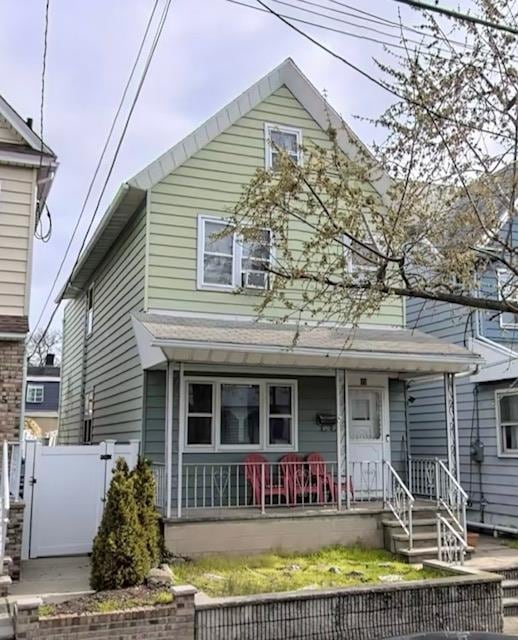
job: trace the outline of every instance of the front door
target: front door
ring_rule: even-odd
[[[352,479],[352,489],[356,499],[380,498],[382,493],[382,486],[383,460],[390,460],[389,425],[388,414],[388,402],[385,388],[350,387],[348,396],[349,402],[349,410],[348,414],[350,451],[349,460]]]

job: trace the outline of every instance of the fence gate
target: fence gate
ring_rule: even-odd
[[[108,441],[97,445],[61,445],[52,447],[44,446],[38,442],[27,442],[25,469],[24,500],[26,507],[24,527],[22,557],[26,559],[47,556],[57,556],[89,553],[102,516],[105,496],[111,480],[113,468],[118,457],[124,457],[131,468],[136,464],[138,453],[138,441],[123,445]]]

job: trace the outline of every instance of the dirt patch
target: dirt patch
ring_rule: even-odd
[[[53,604],[45,604],[40,607],[39,613],[41,617],[72,614],[106,613],[111,612],[149,606],[164,606],[170,604],[173,600],[172,593],[162,587],[140,586],[125,589],[104,591],[59,603]]]

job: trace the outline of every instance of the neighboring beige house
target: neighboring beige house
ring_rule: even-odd
[[[39,213],[43,210],[57,166],[56,156],[31,129],[31,120],[25,121],[0,95],[0,435],[11,440],[18,440],[23,399],[25,348],[28,326],[34,230]]]

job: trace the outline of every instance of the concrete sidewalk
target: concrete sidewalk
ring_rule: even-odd
[[[90,558],[86,556],[70,556],[72,557],[40,558],[22,562],[21,575],[21,580],[12,584],[8,595],[15,597],[22,596],[36,596],[41,597],[46,601],[64,600],[82,594],[90,592],[89,580],[90,570]]]

